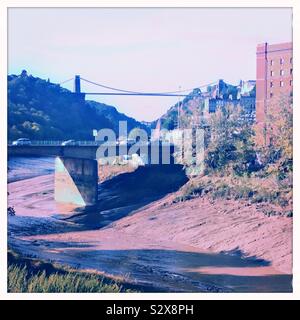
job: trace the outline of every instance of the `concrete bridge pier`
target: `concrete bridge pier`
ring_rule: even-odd
[[[55,162],[55,201],[63,203],[71,203],[80,206],[88,206],[96,204],[98,195],[98,165],[97,161],[98,160],[66,157],[56,157]]]
[[[60,203],[71,204],[81,207],[86,206],[92,206],[97,204],[98,196],[98,163],[96,159],[102,155],[105,159],[105,152],[99,156],[99,145],[95,144],[89,145],[89,144],[66,146],[62,146],[59,144],[42,145],[35,144],[23,146],[8,146],[8,152],[9,156],[56,156],[55,165],[55,200]],[[173,157],[174,149],[173,145],[157,143],[152,143],[136,147],[131,145],[112,145],[107,147],[107,155],[112,154],[115,156],[130,155],[135,157],[138,165],[157,165],[174,164],[174,159]],[[113,152],[108,152],[111,146]],[[136,154],[140,156],[139,159]]]

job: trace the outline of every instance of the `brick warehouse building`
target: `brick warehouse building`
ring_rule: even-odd
[[[283,98],[291,95],[293,87],[293,45],[292,42],[284,43],[270,45],[267,43],[257,45],[256,58],[256,119],[258,123],[264,123],[266,111],[268,110],[268,106],[272,103],[278,103]]]

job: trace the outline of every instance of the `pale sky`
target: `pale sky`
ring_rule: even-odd
[[[10,8],[9,13],[9,73],[18,74],[25,68],[30,74],[46,79],[50,78],[51,82],[59,83],[78,74],[84,78],[110,86],[134,91],[161,92],[192,88],[222,79],[236,85],[240,79],[255,79],[256,57],[256,45],[263,42],[274,43],[292,41],[292,10],[288,8],[251,8],[207,8],[189,9],[169,8],[111,9],[95,8],[91,9],[51,8],[40,9],[32,8]],[[99,101],[115,106],[120,111],[139,120],[151,121],[156,119],[179,99],[174,97],[164,97],[88,96],[87,99]],[[105,91],[91,85],[82,84],[83,92]],[[73,83],[65,84],[65,88],[73,89]]]

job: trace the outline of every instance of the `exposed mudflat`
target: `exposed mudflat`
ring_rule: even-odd
[[[55,261],[88,270],[94,270],[146,286],[152,291],[189,292],[217,292],[221,291],[258,292],[284,292],[291,291],[292,255],[292,218],[280,217],[265,217],[256,206],[236,201],[218,200],[213,202],[206,198],[199,198],[176,204],[172,203],[178,189],[187,181],[180,167],[166,170],[138,170],[134,172],[124,173],[103,182],[99,187],[99,203],[95,208],[75,209],[68,206],[57,206],[53,199],[53,174],[9,183],[9,204],[15,207],[17,215],[9,218],[9,243],[12,248],[25,254]]]

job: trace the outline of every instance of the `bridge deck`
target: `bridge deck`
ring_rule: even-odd
[[[172,145],[168,144],[148,143],[150,144],[141,144],[139,147],[138,144],[128,145],[118,145],[114,144],[110,145],[105,145],[103,144],[100,146],[96,144],[92,145],[84,144],[86,145],[72,145],[68,146],[54,145],[39,145],[31,144],[33,145],[16,146],[8,145],[8,156],[54,156],[75,158],[84,159],[95,159],[99,158],[102,153],[105,156],[111,155],[109,156],[131,155],[135,153],[139,154],[147,154],[150,156],[157,156],[157,154],[161,155],[164,151],[166,154],[173,153],[174,149]]]

